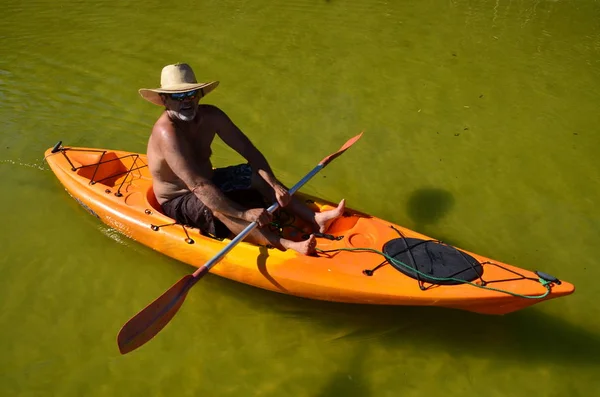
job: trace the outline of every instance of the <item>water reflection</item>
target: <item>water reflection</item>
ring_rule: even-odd
[[[326,382],[325,386],[321,390],[315,397],[335,397],[339,396],[358,397],[369,397],[373,395],[367,378],[365,375],[367,371],[366,364],[366,360],[368,345],[364,344],[358,344],[357,348],[350,354],[350,358],[343,362],[340,369],[334,372]]]

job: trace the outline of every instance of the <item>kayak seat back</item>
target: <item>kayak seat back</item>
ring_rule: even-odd
[[[159,205],[151,185],[147,190],[146,195],[146,199],[150,207],[155,211],[164,215],[165,215],[160,204]]]
[[[114,152],[83,152],[69,151],[69,157],[77,169],[77,174],[87,179],[94,183],[98,183],[110,187],[114,187],[118,179],[124,178],[128,171],[128,169]]]

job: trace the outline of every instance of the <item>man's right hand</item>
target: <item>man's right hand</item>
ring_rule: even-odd
[[[272,219],[272,215],[266,209],[262,208],[255,208],[244,211],[242,219],[248,222],[257,222],[258,226],[262,227],[269,224]]]

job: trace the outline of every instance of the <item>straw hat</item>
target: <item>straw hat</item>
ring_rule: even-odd
[[[182,93],[199,89],[201,93],[200,98],[206,95],[217,87],[220,82],[214,81],[206,83],[198,83],[192,69],[188,64],[182,63],[176,63],[178,64],[168,65],[163,68],[161,74],[161,84],[160,88],[154,89],[140,89],[139,92],[143,98],[157,105],[162,106],[163,104],[160,94]]]

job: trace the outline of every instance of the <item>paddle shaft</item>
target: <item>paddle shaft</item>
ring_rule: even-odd
[[[221,261],[224,256],[242,240],[257,226],[257,222],[252,222],[226,246],[211,259],[192,274],[193,278],[188,285],[186,292],[203,276],[213,267]],[[322,169],[333,160],[339,156],[355,143],[363,135],[362,131],[360,134],[350,139],[336,152],[324,158],[305,176],[289,190],[289,194],[292,195]],[[276,201],[266,210],[271,214],[280,206]]]
[[[241,232],[226,246],[211,259],[192,274],[192,275],[196,281],[205,274],[213,267],[221,261],[223,257],[250,233],[258,224],[256,221],[251,223]],[[316,166],[305,176],[288,191],[291,196],[295,193],[315,175],[326,166],[327,162],[321,162]],[[271,214],[279,208],[279,203],[275,202],[266,210]]]
[[[190,288],[194,285],[234,247],[242,240],[257,226],[257,222],[252,222],[225,247],[206,263],[200,267],[192,274],[184,277],[128,321],[120,330],[117,340],[120,352],[124,354],[136,349],[146,343],[165,327],[181,307]],[[362,133],[350,139],[336,152],[326,157],[293,187],[289,191],[291,196],[330,162],[342,154],[362,136]],[[272,214],[280,205],[276,202],[266,210]]]

